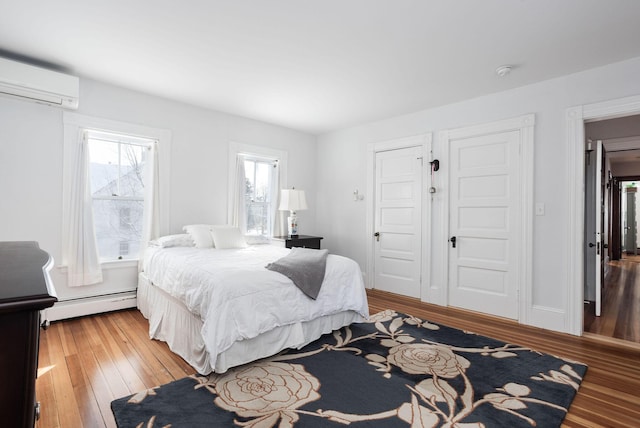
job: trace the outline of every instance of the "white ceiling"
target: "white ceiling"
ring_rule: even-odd
[[[318,134],[362,123],[400,115],[640,56],[640,0],[201,0],[186,1],[164,0],[0,0],[0,54],[49,63],[78,75],[185,102]],[[513,72],[505,78],[496,77],[495,69],[502,64],[515,65]]]

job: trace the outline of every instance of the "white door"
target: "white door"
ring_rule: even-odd
[[[595,211],[595,242],[596,246],[595,257],[592,262],[595,264],[595,316],[601,316],[602,294],[602,249],[602,216],[603,210],[602,185],[602,141],[598,139],[596,146],[596,160],[595,183],[595,202],[593,208]]]
[[[584,243],[584,278],[585,282],[584,299],[595,303],[595,316],[601,316],[602,288],[602,216],[603,210],[602,187],[602,141],[597,141],[593,150],[587,150],[585,154],[585,215],[584,224],[585,228]]]
[[[519,258],[519,228],[523,227],[519,211],[520,165],[519,131],[509,131],[458,139],[450,141],[449,152],[450,165],[449,274],[449,305],[513,319],[518,319],[518,281],[521,262]]]
[[[374,288],[413,297],[420,297],[421,265],[421,223],[422,205],[421,201],[422,177],[422,147],[413,147],[386,151],[377,152],[375,165],[374,274]]]

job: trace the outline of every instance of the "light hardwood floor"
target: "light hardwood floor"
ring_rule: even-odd
[[[629,256],[624,255],[622,259],[609,262],[608,271],[604,281],[604,286],[601,316],[596,318],[594,304],[585,304],[584,311],[584,331],[590,333],[617,339],[629,341],[640,344],[640,256],[633,255]]]
[[[136,309],[117,312],[52,323],[48,330],[42,332],[41,341],[37,395],[42,407],[42,415],[37,428],[116,427],[109,405],[113,399],[184,377],[195,371],[180,358],[172,353],[164,343],[148,339],[148,323]],[[640,346],[624,346],[617,343],[607,343],[592,337],[581,338],[520,325],[512,321],[456,309],[440,307],[422,303],[417,300],[377,291],[368,291],[371,314],[384,309],[392,309],[455,327],[467,330],[588,364],[587,374],[563,424],[567,427],[640,427]]]

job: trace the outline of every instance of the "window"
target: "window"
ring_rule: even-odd
[[[94,227],[100,261],[135,259],[138,257],[144,224],[145,192],[145,169],[154,140],[89,130],[87,136],[89,155],[89,167]]]
[[[168,177],[170,173],[171,131],[89,116],[65,111],[63,115],[64,129],[63,174],[62,252],[61,263],[67,270],[67,286],[72,287],[103,283],[102,268],[131,269],[144,252],[148,241],[169,232],[170,193]]]
[[[274,193],[274,183],[277,166],[277,161],[262,158],[244,158],[245,178],[245,206],[247,233],[248,235],[265,236],[271,236],[272,214],[272,205],[278,197]]]
[[[229,185],[228,200],[228,223],[237,226],[249,237],[269,237],[282,235],[286,227],[286,217],[278,210],[279,194],[280,187],[286,187],[287,165],[288,156],[286,151],[274,149],[267,147],[231,142],[229,146],[228,169],[228,181]]]

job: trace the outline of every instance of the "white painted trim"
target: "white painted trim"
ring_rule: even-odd
[[[432,207],[433,201],[429,189],[432,185],[430,180],[431,172],[431,166],[430,162],[433,160],[432,139],[432,133],[424,134],[424,142],[422,146],[423,167],[422,188],[422,234],[421,238],[422,252],[421,282],[420,295],[421,301],[429,301],[430,296],[431,272],[431,248],[432,236],[431,232],[432,216]]]
[[[524,239],[521,251],[522,262],[521,277],[522,291],[519,297],[520,305],[519,323],[530,324],[531,318],[530,309],[533,304],[533,233],[534,211],[534,135],[535,115],[531,114],[522,117],[521,132],[520,138],[521,140],[522,170],[521,177],[521,194],[525,195],[525,201],[521,213],[524,230]]]
[[[568,109],[566,114],[567,148],[567,155],[568,162],[566,179],[569,187],[568,198],[567,216],[565,223],[568,227],[567,257],[568,275],[567,281],[566,300],[567,318],[563,326],[566,332],[576,335],[582,335],[583,323],[584,275],[584,204],[585,194],[584,183],[585,179],[584,162],[584,129],[583,108],[579,106]],[[580,314],[580,319],[576,319],[576,314]]]
[[[617,118],[636,114],[640,114],[640,96],[634,96],[585,105],[572,107],[566,110],[567,167],[568,205],[566,223],[569,227],[567,238],[568,284],[566,296],[567,301],[566,308],[565,331],[571,334],[581,336],[583,332],[584,266],[583,254],[584,250],[584,183],[585,179],[584,164],[584,143],[585,139],[584,126],[585,121],[596,121]]]
[[[436,304],[443,306],[448,306],[448,293],[449,271],[448,267],[449,261],[448,257],[449,251],[449,205],[449,156],[448,143],[450,138],[448,129],[438,132],[438,151],[440,154],[440,169],[438,173],[439,185],[436,193],[440,195],[440,213],[439,218],[441,222],[439,229],[442,233],[439,248],[440,254],[442,254],[439,280],[435,280],[431,288],[431,298],[430,302]]]
[[[426,173],[432,150],[432,133],[427,133],[379,142],[368,143],[367,148],[367,158],[366,171],[367,177],[366,194],[371,196],[366,199],[366,233],[369,240],[366,250],[365,286],[373,289],[374,273],[374,243],[373,239],[374,229],[375,199],[375,169],[376,153],[380,152],[413,147],[421,147],[423,160],[423,180],[421,200],[422,208],[422,231],[421,242],[422,250],[420,296],[422,300],[426,300],[428,295],[428,289],[431,267],[431,254],[430,250],[431,236],[431,200],[428,196],[428,182]]]
[[[283,150],[274,149],[269,147],[240,143],[232,141],[229,143],[228,160],[228,179],[227,186],[228,192],[227,217],[227,221],[230,225],[233,220],[233,204],[234,196],[232,190],[236,188],[235,184],[236,180],[235,168],[237,155],[242,154],[265,158],[269,158],[274,160],[278,160],[279,166],[280,180],[279,187],[284,188],[288,187],[287,176],[288,152]]]
[[[111,295],[77,299],[66,301],[56,302],[53,307],[42,310],[42,320],[54,321],[112,311],[129,308],[133,308],[137,307],[137,303],[136,290],[130,292],[120,293]]]
[[[520,220],[522,227],[519,231],[519,240],[521,244],[518,254],[519,266],[518,289],[518,319],[520,323],[528,324],[531,318],[532,292],[533,240],[533,213],[534,205],[533,200],[534,144],[534,136],[535,114],[529,114],[515,118],[461,128],[441,131],[438,138],[442,156],[441,168],[445,166],[441,173],[444,183],[442,191],[445,195],[443,199],[440,229],[446,232],[441,247],[443,256],[442,269],[443,284],[439,304],[448,306],[449,270],[448,242],[449,230],[449,196],[450,180],[448,168],[450,162],[449,157],[449,147],[452,140],[481,136],[489,134],[513,131],[519,131],[519,139],[521,160],[520,177],[520,194],[525,196],[519,201]]]
[[[529,318],[536,321],[532,325],[541,328],[554,331],[558,331],[559,327],[563,325],[565,318],[565,311],[561,309],[537,305],[532,305],[529,309]]]

